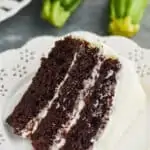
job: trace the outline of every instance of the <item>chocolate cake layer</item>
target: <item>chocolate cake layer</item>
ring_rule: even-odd
[[[56,42],[55,46],[49,54],[47,58],[43,58],[42,61],[41,66],[28,89],[17,106],[15,108],[12,114],[7,119],[8,124],[14,128],[15,133],[23,137],[27,137],[32,140],[32,144],[35,150],[88,150],[92,147],[94,143],[104,130],[108,122],[112,106],[114,101],[115,91],[117,83],[117,76],[121,66],[119,60],[110,57],[111,53],[107,55],[107,51],[104,51],[103,47],[97,47],[83,40],[70,37],[67,37],[62,40]]]
[[[75,63],[72,68],[68,74],[68,78],[60,90],[58,98],[56,98],[48,112],[48,114],[43,120],[35,132],[31,137],[32,141],[33,141],[33,145],[36,150],[48,150],[50,146],[52,146],[57,134],[59,129],[63,128],[63,127],[68,120],[72,119],[73,116],[72,116],[74,108],[78,105],[79,101],[78,96],[82,89],[84,89],[84,81],[91,77],[92,72],[95,65],[97,64],[98,60],[98,54],[99,50],[95,48],[89,48],[87,44],[87,42],[85,46],[86,47],[81,47],[79,53],[77,54],[77,58]],[[84,92],[83,96],[86,94]],[[89,90],[91,89],[86,89]]]
[[[91,97],[89,97],[88,102],[86,99],[86,105],[84,109],[82,111],[80,115],[80,119],[77,122],[77,123],[70,131],[66,136],[66,140],[64,146],[60,149],[63,150],[87,150],[92,146],[96,139],[97,134],[100,134],[104,129],[109,119],[109,117],[112,105],[115,92],[116,80],[116,75],[120,68],[120,63],[116,60],[111,59],[107,59],[102,65],[100,71],[100,76],[96,83]]]
[[[42,61],[41,66],[33,80],[32,83],[22,98],[20,102],[16,107],[13,112],[8,118],[7,120],[8,124],[12,126],[13,127],[16,134],[20,134],[21,130],[25,128],[26,124],[41,111],[46,104],[51,100],[55,93],[57,87],[64,78],[73,59],[76,52],[78,52],[84,43],[78,40],[73,40],[69,37],[68,37],[63,40],[56,42],[55,46],[47,59],[43,57]]]

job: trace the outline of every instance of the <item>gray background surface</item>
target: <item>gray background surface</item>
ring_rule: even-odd
[[[25,8],[15,16],[4,22],[0,24],[0,52],[1,52],[7,49],[15,48],[19,47],[27,41],[34,37],[42,35],[62,35],[69,32],[79,30],[91,31],[100,35],[107,35],[108,15],[108,0],[85,0],[85,1],[80,7],[72,16],[64,27],[63,29],[57,29],[53,27],[46,22],[42,20],[41,21],[40,14],[41,4],[41,0],[33,0],[31,4]],[[150,48],[150,5],[148,5],[143,19],[141,23],[141,28],[140,32],[132,39],[135,41],[141,46],[146,48]]]

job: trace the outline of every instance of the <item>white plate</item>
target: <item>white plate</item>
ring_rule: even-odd
[[[17,103],[15,99],[19,100],[23,93],[23,92],[27,87],[39,66],[40,64],[40,60],[41,56],[46,55],[50,49],[53,45],[54,40],[56,40],[56,37],[48,36],[42,36],[31,40],[22,47],[18,49],[10,50],[6,52],[0,54],[0,150],[9,150],[7,149],[16,150],[32,150],[31,145],[27,141],[17,137],[12,134],[6,129],[7,127],[5,123],[5,119],[9,112],[14,106]],[[101,37],[92,33],[79,31],[71,33],[73,35],[80,35],[88,37],[91,39],[100,41],[110,46],[115,50],[121,55],[135,62],[136,69],[141,79],[142,84],[145,91],[150,99],[150,65],[149,60],[150,56],[150,52],[148,49],[140,48],[137,44],[130,40],[122,37],[117,36],[107,37]],[[149,139],[148,135],[148,122],[147,118],[148,113],[148,109],[142,112],[125,134],[118,142],[118,147],[117,145],[116,150],[148,150],[148,143]]]
[[[32,1],[30,0],[18,0],[20,1],[16,0],[0,0],[0,22],[1,22],[13,16],[14,15],[24,7]]]

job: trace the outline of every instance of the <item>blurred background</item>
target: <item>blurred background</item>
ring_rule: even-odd
[[[85,0],[69,19],[63,28],[59,29],[52,26],[47,22],[41,19],[40,14],[42,2],[42,0],[32,0],[32,1],[28,6],[23,9],[16,15],[9,19],[1,23],[0,24],[0,52],[1,52],[7,49],[10,49],[19,47],[27,41],[34,37],[38,36],[47,35],[62,35],[69,32],[74,31],[81,30],[93,32],[103,36],[108,34],[108,24],[109,20],[108,7],[108,0]],[[150,4],[148,4],[141,22],[141,29],[133,39],[136,42],[141,46],[145,48],[150,48]]]

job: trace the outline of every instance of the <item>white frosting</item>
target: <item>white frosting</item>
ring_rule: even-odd
[[[76,100],[76,105],[74,109],[72,114],[71,115],[70,119],[64,126],[63,124],[63,128],[60,129],[57,134],[53,144],[52,147],[49,148],[52,150],[58,150],[64,145],[66,141],[63,136],[63,132],[68,133],[71,129],[77,122],[80,117],[80,114],[85,105],[85,102],[84,101],[86,97],[87,97],[89,93],[88,90],[92,88],[95,84],[95,83],[99,76],[100,75],[99,72],[102,62],[101,61],[97,61],[97,63],[94,67],[90,77],[87,79],[83,81],[84,88],[80,91],[78,96]],[[101,51],[99,51],[98,56],[99,56],[98,58],[100,57],[101,53]],[[60,141],[59,143],[57,142]]]
[[[65,76],[63,80],[58,86],[55,93],[53,98],[48,102],[47,106],[42,109],[39,113],[38,115],[28,122],[25,128],[25,130],[24,128],[21,132],[21,136],[24,137],[26,137],[30,135],[31,133],[33,134],[36,130],[38,126],[42,120],[42,119],[46,117],[47,114],[49,109],[50,109],[52,104],[56,99],[59,95],[59,94],[61,87],[62,87],[69,76],[69,73],[75,63],[77,59],[77,53],[75,53],[74,56],[73,60],[68,70],[68,71]]]

